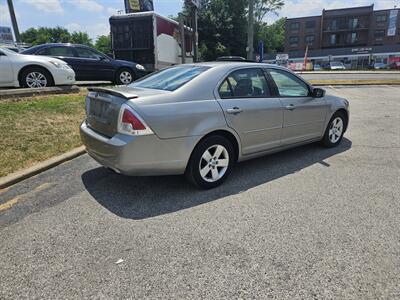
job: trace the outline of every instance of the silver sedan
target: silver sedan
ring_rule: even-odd
[[[86,111],[87,117],[80,127],[82,140],[88,152],[96,161],[118,173],[136,176],[185,174],[190,181],[201,188],[212,188],[221,184],[229,175],[235,163],[308,143],[319,142],[326,147],[333,147],[339,144],[348,126],[349,118],[349,104],[347,100],[325,94],[323,89],[315,88],[287,69],[272,65],[241,62],[214,62],[195,64],[181,65],[162,70],[127,86],[111,88],[90,88],[86,100]]]

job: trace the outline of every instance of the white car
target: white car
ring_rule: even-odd
[[[16,87],[35,88],[46,87],[56,85],[69,85],[75,83],[75,73],[64,61],[46,56],[23,55],[4,48],[0,48],[0,87]]]

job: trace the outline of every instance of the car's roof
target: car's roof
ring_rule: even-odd
[[[266,67],[282,69],[286,69],[287,68],[283,67],[273,64],[262,63],[252,62],[229,61],[213,61],[211,62],[202,62],[191,64],[185,64],[188,65],[198,66],[217,67],[225,67],[234,68],[239,67],[237,68],[244,67],[261,67],[265,68]]]
[[[83,44],[79,44],[65,43],[45,43],[47,44],[43,44],[32,47],[32,48],[47,47],[52,47],[56,46],[61,47],[59,46],[70,47],[83,47],[90,48],[92,47]]]

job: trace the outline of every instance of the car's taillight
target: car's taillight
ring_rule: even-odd
[[[134,135],[146,135],[153,134],[152,130],[148,127],[144,121],[132,108],[125,104],[121,106],[118,128],[118,132],[123,134]]]

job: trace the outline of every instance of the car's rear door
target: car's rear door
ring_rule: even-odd
[[[75,54],[72,47],[70,46],[49,46],[51,47],[46,47],[42,49],[35,53],[35,55],[39,55],[50,56],[60,59],[66,62],[76,73],[76,80],[80,80],[79,75],[77,71],[77,61],[75,57]]]
[[[313,98],[311,90],[307,83],[290,72],[282,69],[269,68],[268,73],[278,93],[284,109],[284,119],[282,135],[282,144],[287,145],[314,139],[323,135],[325,121],[327,110],[327,101],[323,98]]]
[[[242,151],[244,155],[265,151],[279,146],[281,142],[281,134],[283,122],[283,109],[279,98],[275,97],[267,83],[264,71],[260,68],[242,68],[233,71],[227,76],[219,87],[217,96],[218,101],[224,112],[227,124],[239,134],[242,146]]]

